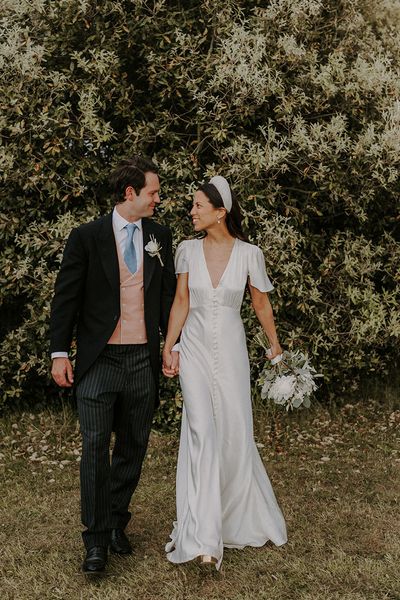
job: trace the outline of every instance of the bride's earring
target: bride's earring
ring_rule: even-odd
[[[217,223],[220,224],[221,223],[221,219],[219,218],[217,218]]]

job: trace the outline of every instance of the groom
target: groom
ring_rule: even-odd
[[[83,443],[81,466],[81,499],[82,521],[86,528],[83,538],[87,553],[81,569],[86,574],[97,574],[105,571],[108,549],[120,555],[132,553],[132,547],[124,531],[130,519],[129,504],[139,479],[148,441],[154,409],[158,403],[159,353],[159,329],[165,336],[176,283],[173,264],[171,231],[149,219],[160,200],[158,170],[153,162],[139,156],[120,162],[110,177],[110,181],[116,204],[111,214],[73,229],[67,242],[56,283],[50,321],[50,346],[52,361],[52,376],[60,387],[70,387],[74,384]],[[77,344],[75,375],[68,356],[75,324]],[[109,448],[111,431],[115,431],[115,444],[110,465]]]

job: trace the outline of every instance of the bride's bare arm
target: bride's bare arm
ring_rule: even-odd
[[[181,331],[186,320],[189,309],[188,273],[182,273],[178,275],[176,292],[169,318],[167,334],[163,351],[163,371],[166,376],[173,376],[178,371],[174,372],[170,369],[172,363],[171,350],[175,343]]]
[[[255,311],[256,315],[268,338],[271,345],[272,354],[267,357],[272,360],[276,356],[282,353],[282,350],[278,340],[274,319],[272,307],[266,292],[261,292],[256,288],[249,284],[250,292],[252,301],[252,305]]]

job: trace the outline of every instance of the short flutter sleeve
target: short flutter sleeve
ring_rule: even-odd
[[[256,246],[253,246],[249,258],[249,264],[248,268],[249,272],[250,284],[257,289],[262,292],[271,292],[274,288],[266,272],[264,256],[262,250]]]
[[[188,250],[189,250],[187,242],[183,241],[178,245],[175,256],[175,274],[184,273],[188,273],[189,271]]]

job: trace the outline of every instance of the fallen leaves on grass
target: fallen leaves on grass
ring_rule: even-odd
[[[22,412],[14,422],[3,425],[0,448],[0,468],[5,468],[5,465],[10,463],[23,464],[34,472],[38,470],[46,470],[49,475],[49,483],[54,482],[54,472],[80,462],[81,456],[81,442],[78,422],[70,412],[66,412],[57,416],[46,411],[38,414]]]

